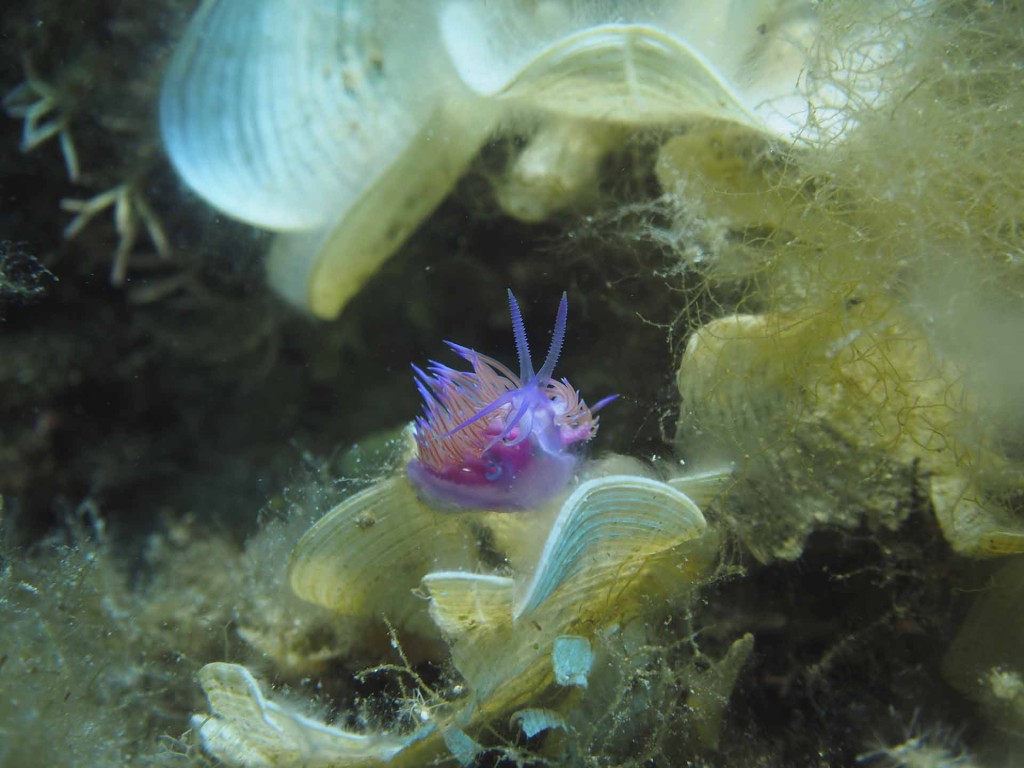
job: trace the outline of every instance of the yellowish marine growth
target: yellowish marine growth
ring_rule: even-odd
[[[728,460],[736,463],[738,487],[728,513],[740,536],[760,559],[796,558],[810,532],[821,527],[898,526],[924,499],[954,551],[984,557],[1024,552],[1024,515],[1017,500],[1024,487],[1019,431],[1024,423],[1024,402],[1019,385],[1024,371],[1018,340],[1024,333],[1023,194],[1017,180],[1024,174],[1024,136],[1016,121],[1024,105],[1004,45],[1021,46],[1007,37],[1014,11],[996,6],[978,6],[967,23],[963,9],[921,3],[894,20],[886,35],[909,42],[891,64],[879,68],[887,84],[884,99],[849,110],[855,122],[843,143],[779,143],[726,124],[705,124],[673,139],[661,151],[658,176],[678,208],[678,225],[685,233],[684,263],[703,274],[716,309],[699,317],[679,367],[680,413],[677,448],[689,461]],[[855,9],[839,4],[829,9],[829,25],[853,24]]]

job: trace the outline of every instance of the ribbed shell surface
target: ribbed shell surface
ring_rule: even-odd
[[[229,215],[258,226],[279,230],[311,229],[329,224],[400,156],[432,109],[443,77],[431,62],[444,63],[428,4],[361,0],[206,0],[194,17],[168,68],[161,96],[160,119],[165,146],[178,171],[195,191]]]

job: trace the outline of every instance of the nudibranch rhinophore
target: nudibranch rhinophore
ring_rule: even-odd
[[[509,289],[508,296],[520,369],[518,376],[501,363],[464,346],[446,341],[449,347],[472,366],[472,371],[458,371],[431,360],[426,372],[415,366],[416,384],[424,402],[423,414],[415,420],[414,435],[418,454],[409,463],[406,471],[424,499],[434,507],[509,510],[537,508],[565,487],[573,475],[582,456],[580,446],[593,438],[599,425],[594,413],[615,397],[605,398],[591,410],[566,379],[556,380],[552,376],[565,336],[568,297],[563,292],[547,356],[539,371],[534,370],[519,304]]]

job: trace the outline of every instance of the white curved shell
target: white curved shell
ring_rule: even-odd
[[[438,80],[429,56],[431,21],[422,4],[324,0],[206,0],[192,19],[165,76],[160,105],[160,120],[164,141],[172,161],[188,184],[216,207],[248,223],[272,229],[308,229],[333,223],[342,208],[375,182],[409,144],[433,109]],[[420,45],[410,46],[412,32],[421,36]]]
[[[165,76],[160,105],[161,130],[169,156],[184,180],[207,201],[231,216],[260,227],[283,232],[272,252],[268,267],[270,283],[288,300],[320,317],[332,318],[449,192],[491,129],[495,115],[465,91],[440,47],[433,9],[426,3],[319,0],[206,0],[193,18]]]
[[[610,475],[586,481],[565,501],[547,536],[546,543],[532,571],[512,579],[468,572],[437,572],[426,575],[422,583],[430,598],[430,615],[451,645],[453,662],[475,695],[479,713],[509,711],[528,702],[558,678],[558,647],[567,635],[578,632],[590,633],[619,622],[627,622],[643,610],[639,595],[663,575],[674,584],[668,588],[678,594],[707,564],[697,552],[678,553],[678,557],[669,556],[677,547],[697,539],[707,530],[702,513],[687,496],[663,482],[632,475]]]
[[[700,536],[707,526],[700,510],[686,495],[664,483],[637,476],[619,475],[600,478],[583,483],[565,503],[550,532],[545,547],[529,585],[516,604],[513,615],[516,619],[536,611],[557,592],[561,591],[559,604],[582,604],[595,599],[615,580],[626,580],[640,571],[652,556]]]
[[[600,160],[629,127],[680,123],[705,118],[723,119],[778,135],[812,140],[838,137],[849,123],[848,106],[877,100],[886,67],[904,42],[885,38],[884,16],[898,11],[885,3],[835,47],[825,51],[813,0],[621,0],[536,0],[529,2],[362,0],[203,0],[168,68],[160,100],[160,124],[169,157],[190,187],[225,214],[280,233],[269,262],[270,283],[291,302],[325,319],[337,316],[348,301],[450,191],[494,126],[522,117],[542,128],[498,192],[499,201],[512,215],[534,222],[580,199],[594,185]]]
[[[322,318],[334,318],[387,257],[392,254],[451,191],[491,129],[493,115],[469,102],[458,101],[443,105],[428,114],[418,130],[375,178],[367,177],[365,186],[354,199],[343,195],[334,199],[334,217],[324,226],[309,231],[280,234],[268,257],[268,277],[272,286],[288,300]]]
[[[441,10],[441,28],[447,51],[464,83],[476,93],[575,116],[637,124],[673,121],[694,116],[732,119],[759,127],[771,127],[770,115],[780,113],[780,100],[793,100],[802,67],[817,29],[811,3],[791,0],[736,0],[714,3],[697,0],[650,2],[627,0],[610,9],[605,3],[548,0],[534,3],[484,3],[456,0]],[[784,121],[791,129],[802,117]],[[787,114],[795,104],[786,104],[781,111]]]

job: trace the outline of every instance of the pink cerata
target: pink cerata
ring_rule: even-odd
[[[418,455],[407,464],[408,475],[426,502],[440,509],[473,508],[496,510],[519,510],[539,507],[564,488],[573,477],[584,453],[580,447],[595,436],[599,422],[593,414],[617,396],[607,397],[590,409],[566,379],[551,378],[565,338],[568,299],[563,292],[548,353],[540,370],[534,371],[520,308],[510,289],[508,295],[520,371],[518,376],[497,360],[451,342],[445,343],[472,366],[473,371],[458,371],[431,360],[425,372],[414,365],[416,384],[423,399],[423,414],[415,419],[414,432]]]

